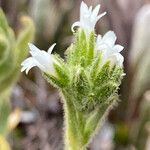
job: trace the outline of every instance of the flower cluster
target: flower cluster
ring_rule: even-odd
[[[114,64],[116,64],[122,66],[124,59],[122,55],[119,53],[123,50],[123,46],[116,44],[118,45],[115,45],[116,39],[117,39],[115,33],[112,31],[108,31],[103,37],[100,35],[97,36],[96,45],[96,49],[102,51],[103,55],[103,59],[104,61],[108,59]]]
[[[92,7],[91,5],[88,9],[88,6],[83,2],[81,3],[80,12],[80,21],[75,22],[72,26],[72,30],[74,33],[74,27],[77,26],[82,27],[80,28],[84,29],[87,34],[90,34],[91,31],[93,31],[95,26],[96,22],[106,14],[106,12],[102,13],[103,14],[98,15],[100,9],[100,5],[97,5],[92,12]]]
[[[97,35],[95,42],[95,51],[99,51],[102,52],[103,58],[103,63],[104,63],[108,60],[110,60],[112,64],[115,64],[121,66],[123,65],[124,58],[123,57],[120,53],[123,49],[123,46],[117,44],[116,46],[115,44],[116,40],[116,36],[114,32],[113,31],[109,31],[102,37],[101,35]],[[26,70],[26,74],[32,67],[36,66],[40,68],[43,72],[49,73],[53,73],[54,69],[53,68],[53,57],[51,53],[55,45],[54,43],[49,49],[48,52],[43,51],[40,50],[32,44],[29,44],[30,52],[32,56],[33,57],[28,58],[21,64],[22,66],[21,72]],[[106,12],[102,13],[103,14],[98,15],[100,9],[100,5],[97,5],[92,11],[92,6],[88,7],[82,0],[80,8],[80,21],[75,22],[72,26],[72,30],[74,33],[74,28],[77,27],[79,27],[85,31],[87,37],[89,37],[90,33],[94,31],[95,26],[98,20],[106,14]]]
[[[65,55],[65,60],[58,55],[51,53],[53,49],[56,44],[52,45],[47,52],[40,50],[32,44],[29,44],[30,52],[32,56],[26,59],[22,64],[22,71],[26,70],[26,74],[32,67],[37,66],[42,70],[44,76],[51,84],[59,89],[63,102],[65,124],[65,142],[66,150],[77,150],[86,149],[87,145],[91,140],[94,134],[97,130],[99,124],[102,124],[103,121],[112,107],[118,102],[118,91],[123,75],[123,64],[124,58],[120,53],[123,49],[122,45],[115,44],[117,38],[113,31],[108,31],[104,36],[96,35],[94,30],[96,23],[100,18],[106,14],[105,12],[99,15],[100,5],[98,5],[93,10],[91,5],[88,9],[88,6],[82,1],[80,9],[80,21],[75,22],[72,26],[72,31],[74,32],[75,27],[78,27],[75,34],[75,39],[73,43],[67,48]]]
[[[37,47],[30,43],[28,44],[29,46],[31,55],[33,56],[28,58],[24,61],[23,61],[21,65],[23,66],[21,70],[22,71],[26,70],[26,75],[30,69],[35,66],[39,67],[42,71],[48,73],[52,73],[53,71],[53,58],[51,54],[51,53],[53,49],[56,44],[54,43],[48,50],[48,52],[46,52],[43,50],[38,49]]]

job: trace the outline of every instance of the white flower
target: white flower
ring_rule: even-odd
[[[53,71],[53,59],[51,53],[53,49],[56,44],[53,44],[48,50],[48,52],[46,52],[43,50],[38,49],[36,46],[30,43],[29,42],[30,54],[33,56],[31,57],[30,57],[24,60],[21,65],[22,67],[21,72],[22,72],[26,70],[26,75],[31,68],[36,66],[40,68],[43,72],[52,73]]]
[[[106,12],[102,13],[103,14],[98,15],[98,13],[100,9],[100,5],[97,5],[92,11],[92,7],[91,5],[88,9],[88,7],[82,0],[80,8],[80,21],[75,22],[72,26],[72,30],[74,33],[74,27],[78,26],[84,29],[87,34],[88,34],[92,31],[94,30],[95,25],[98,20],[106,14]]]
[[[100,35],[97,36],[96,44],[95,48],[96,46],[96,49],[102,51],[103,55],[103,59],[105,60],[109,59],[112,63],[117,64],[121,66],[122,66],[124,59],[122,55],[120,53],[123,49],[124,47],[120,45],[117,44],[116,46],[115,43],[117,38],[114,32],[112,31],[108,31],[103,37]]]

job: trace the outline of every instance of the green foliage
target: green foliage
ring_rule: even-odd
[[[27,44],[33,37],[34,27],[32,20],[29,18],[24,16],[21,19],[23,26],[23,27],[16,40],[13,30],[10,28],[8,24],[5,16],[1,9],[0,11],[0,58],[1,56],[0,65],[0,70],[1,74],[0,75],[0,94],[14,83],[17,79],[19,75],[20,69],[20,63],[24,60],[28,53],[28,49]]]
[[[6,92],[0,95],[1,96],[0,99],[0,135],[1,135],[5,136],[7,132],[7,121],[9,120],[7,120],[10,113],[9,98],[9,93],[7,90]]]
[[[108,61],[103,64],[102,59],[102,53],[94,51],[95,39],[94,32],[91,33],[88,39],[83,30],[79,29],[75,36],[75,42],[67,49],[66,54],[66,60],[65,62],[60,58],[58,56],[54,57],[54,66],[55,74],[51,75],[47,74],[44,74],[47,80],[60,90],[61,95],[63,99],[65,115],[65,131],[66,129],[65,138],[66,150],[84,150],[96,132],[98,127],[102,124],[104,119],[107,115],[111,108],[117,103],[118,97],[117,91],[121,82],[123,71],[122,67],[116,65],[112,65],[110,61]]]
[[[21,19],[23,27],[20,32],[16,39],[14,32],[9,26],[6,18],[2,10],[0,8],[0,139],[0,145],[3,144],[2,147],[6,145],[6,141],[3,141],[2,137],[3,139],[7,135],[9,131],[8,126],[8,118],[10,114],[10,104],[9,99],[11,92],[12,87],[18,78],[20,73],[20,63],[24,60],[28,53],[28,50],[27,43],[32,40],[34,31],[34,27],[33,23],[31,19],[27,17],[22,17]],[[7,149],[9,149],[8,147],[7,145]]]

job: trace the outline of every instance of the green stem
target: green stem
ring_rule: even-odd
[[[64,103],[65,119],[64,117],[65,123],[65,150],[86,150],[87,144],[88,146],[89,141],[94,135],[99,124],[100,125],[102,122],[104,117],[105,118],[107,115],[107,114],[112,107],[116,102],[115,101],[110,104],[108,103],[103,104],[102,106],[88,113],[83,111],[84,112],[77,110],[73,102],[76,100],[69,91],[70,90],[63,90],[62,93],[62,95]]]
[[[81,127],[79,121],[82,121],[82,116],[80,116],[80,113],[76,110],[74,106],[73,101],[71,98],[71,95],[70,95],[64,91],[62,91],[62,95],[64,100],[64,104],[65,118],[65,150],[86,150],[86,148],[84,148],[84,145],[82,141],[83,141],[82,138]]]
[[[7,134],[7,125],[8,117],[10,113],[10,106],[9,95],[10,97],[9,91],[4,91],[4,92],[0,94],[0,135],[6,136]]]

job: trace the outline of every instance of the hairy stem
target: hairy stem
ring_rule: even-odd
[[[62,95],[64,100],[64,104],[65,118],[65,150],[86,150],[86,149],[83,142],[83,134],[80,132],[83,132],[81,122],[83,121],[83,117],[80,113],[80,112],[77,111],[74,106],[73,101],[71,98],[71,94],[70,96],[67,92],[63,91],[62,90]]]

